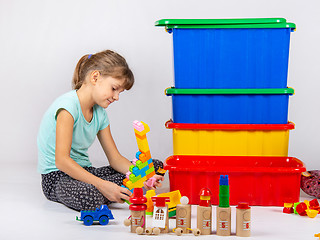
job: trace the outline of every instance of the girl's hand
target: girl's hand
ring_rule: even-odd
[[[150,187],[146,185],[146,182],[144,182],[144,186],[146,190],[150,190],[154,189],[153,190],[157,188],[157,187],[161,187],[162,185],[163,184],[159,181],[164,181],[164,177],[160,175],[155,174],[155,175],[152,177],[156,179],[156,181],[153,186]]]
[[[129,198],[132,194],[127,188],[121,187],[114,183],[104,180],[102,180],[96,187],[106,198],[113,202],[123,203],[125,199],[126,200],[129,201]]]

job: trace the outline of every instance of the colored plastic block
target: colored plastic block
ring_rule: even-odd
[[[131,172],[136,176],[138,176],[140,171],[140,169],[139,168],[135,166],[132,170]]]
[[[144,172],[146,173],[153,165],[152,166],[148,165],[147,165],[142,169],[140,170]],[[152,164],[153,164],[153,163],[152,162]]]
[[[130,177],[129,176],[131,182],[134,183],[140,180],[141,178],[140,174],[139,176],[135,176],[134,174],[131,174]]]
[[[134,185],[131,181],[127,181],[125,185],[125,186],[130,190],[134,188]]]
[[[151,155],[149,150],[148,152],[142,153],[139,155],[139,160],[142,160],[140,161],[145,162],[149,160],[150,158],[151,160]]]
[[[132,164],[136,166],[136,162],[139,160],[135,158],[135,159],[132,160]]]
[[[149,173],[147,176],[146,174],[147,179],[149,179],[155,175],[155,172],[153,172]]]
[[[146,171],[146,175],[147,175],[155,171],[153,166],[151,169],[150,167],[150,169]]]
[[[136,154],[136,158],[139,159],[141,158],[139,157],[141,153],[139,150]]]
[[[136,138],[139,150],[142,152],[145,152],[150,151],[147,139],[145,137],[142,141],[140,138]]]
[[[134,129],[135,129],[139,132],[141,132],[145,129],[144,126],[140,121],[136,120],[133,122],[133,125]]]
[[[141,131],[138,130],[134,128],[134,132],[139,135],[142,136],[149,132],[150,130],[149,126],[145,123],[141,121],[140,123],[137,123],[135,120],[134,127],[141,123],[142,124],[143,124],[144,129]],[[140,126],[137,127],[140,129],[142,129],[142,127]]]
[[[129,167],[129,171],[132,172],[132,169],[136,166],[132,165]]]
[[[142,161],[138,160],[136,164],[136,165],[140,170],[147,166],[149,163],[149,161],[147,161],[143,163]],[[151,160],[152,162],[152,159]]]

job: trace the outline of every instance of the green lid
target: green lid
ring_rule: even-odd
[[[177,89],[173,87],[171,88],[167,88],[165,91],[166,95],[178,95],[176,94],[183,95],[195,95],[199,94],[206,95],[213,95],[232,94],[236,95],[243,94],[287,94],[291,95],[295,93],[293,88],[274,88],[254,89]]]
[[[285,18],[245,18],[241,19],[165,19],[159,20],[155,22],[155,26],[164,26],[168,29],[177,28],[290,28],[295,29],[296,27],[294,23],[287,23]]]

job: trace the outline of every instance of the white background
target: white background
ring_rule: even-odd
[[[297,25],[297,30],[291,34],[288,86],[295,88],[295,95],[290,98],[289,119],[296,124],[296,129],[290,132],[289,155],[297,157],[303,161],[309,170],[319,169],[319,140],[320,130],[318,121],[320,113],[318,93],[320,85],[319,80],[320,33],[319,26],[320,0],[199,0],[195,1],[171,0],[154,1],[150,0],[126,0],[100,1],[68,0],[60,1],[30,0],[26,1],[10,0],[0,0],[0,69],[1,87],[0,102],[1,106],[0,139],[0,205],[2,210],[0,239],[17,239],[22,237],[28,239],[73,239],[103,239],[122,235],[122,239],[133,238],[145,239],[130,233],[121,223],[130,214],[126,206],[112,208],[116,219],[110,226],[86,228],[74,220],[76,213],[62,205],[48,201],[42,195],[40,185],[40,175],[36,172],[37,156],[36,136],[42,116],[54,99],[71,89],[71,80],[76,63],[81,56],[107,49],[115,50],[126,58],[135,75],[136,82],[132,90],[121,94],[120,101],[113,104],[107,109],[111,123],[111,129],[120,152],[130,160],[134,157],[137,147],[132,127],[132,121],[137,119],[147,123],[151,129],[148,138],[152,156],[163,161],[172,154],[172,138],[171,131],[165,129],[164,124],[171,116],[171,99],[164,95],[164,89],[173,85],[173,67],[172,36],[165,32],[163,27],[154,27],[155,20],[167,18],[246,18],[283,17]],[[262,239],[316,239],[312,236],[319,231],[319,217],[312,219],[281,214],[281,208],[264,208],[254,207],[253,212],[252,237]],[[95,166],[105,165],[107,161],[98,143],[96,141],[88,153]]]
[[[170,130],[165,129],[164,124],[171,116],[171,99],[163,94],[166,87],[173,86],[173,65],[172,36],[165,32],[164,27],[154,27],[154,21],[165,18],[240,18],[283,17],[297,25],[297,30],[291,34],[288,86],[295,88],[295,95],[290,98],[289,119],[296,124],[296,129],[290,132],[290,140],[289,155],[300,158],[309,169],[319,169],[319,140],[320,130],[318,123],[320,112],[318,96],[320,83],[319,78],[320,32],[319,27],[320,1],[316,0],[299,1],[295,0],[245,0],[171,1],[167,0],[157,1],[146,0],[92,1],[75,0],[65,1],[18,1],[0,0],[0,66],[1,88],[0,100],[1,106],[1,162],[24,162],[36,166],[37,158],[36,136],[42,116],[54,99],[71,89],[72,74],[78,59],[85,54],[93,53],[106,49],[115,50],[126,58],[135,75],[136,82],[132,90],[122,93],[119,101],[107,109],[111,122],[111,129],[120,152],[129,159],[133,158],[137,148],[131,122],[136,119],[146,122],[151,128],[148,138],[152,156],[163,161],[172,154],[172,136]],[[90,150],[89,155],[96,166],[104,165],[106,160],[97,141]]]

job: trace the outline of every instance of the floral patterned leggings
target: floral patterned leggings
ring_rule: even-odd
[[[68,175],[61,171],[56,171],[46,174],[42,174],[42,188],[43,192],[47,199],[64,204],[68,207],[78,211],[85,210],[93,210],[103,204],[110,204],[111,202],[105,197],[100,193],[96,187],[90,184],[80,181],[76,180],[72,178]],[[121,186],[125,175],[118,172],[108,165],[104,167],[97,168],[93,167],[84,167],[84,169],[96,176],[100,178],[114,183]],[[163,164],[161,161],[153,159],[154,166],[156,172],[159,168],[159,167],[163,168]]]

